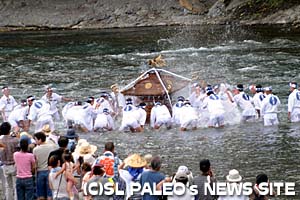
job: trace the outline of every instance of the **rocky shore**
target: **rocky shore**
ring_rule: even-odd
[[[138,0],[79,0],[75,1],[63,0],[58,1],[50,0],[3,0],[0,5],[0,31],[23,30],[56,29],[89,29],[112,28],[134,27],[149,26],[186,25],[217,24],[235,23],[243,25],[286,25],[298,29],[300,26],[300,2],[296,0],[204,0]]]

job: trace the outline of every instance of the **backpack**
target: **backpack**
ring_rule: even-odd
[[[109,152],[105,152],[99,159],[99,162],[96,162],[103,165],[105,170],[106,176],[109,177],[114,177],[114,157],[113,153]]]

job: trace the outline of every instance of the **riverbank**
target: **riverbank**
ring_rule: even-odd
[[[204,3],[202,1],[182,0],[167,0],[162,2],[157,0],[152,1],[142,0],[125,0],[121,2],[117,0],[106,0],[102,1],[96,0],[79,0],[75,3],[70,1],[63,0],[58,2],[52,0],[36,1],[32,0],[24,1],[14,1],[10,0],[0,5],[0,31],[34,30],[63,29],[92,29],[115,28],[158,26],[185,25],[229,24],[233,23],[241,25],[283,25],[295,29],[300,29],[300,2],[293,0],[281,1],[283,0],[269,0],[265,1],[259,0],[209,0]]]

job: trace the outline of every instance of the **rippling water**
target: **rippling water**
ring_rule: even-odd
[[[289,93],[288,82],[294,80],[300,82],[300,33],[290,33],[286,29],[264,28],[246,28],[227,26],[212,26],[208,27],[180,27],[152,28],[74,31],[21,32],[0,34],[0,85],[9,85],[12,89],[12,94],[19,100],[30,94],[42,97],[44,85],[53,83],[60,94],[82,100],[91,95],[97,95],[101,90],[106,89],[113,83],[126,84],[147,68],[146,61],[159,54],[163,54],[168,64],[168,70],[190,77],[197,76],[211,84],[226,82],[232,85],[242,83],[247,86],[253,83],[259,83],[266,87],[270,85],[281,100],[282,104],[279,115],[280,123],[279,127],[266,128],[260,123],[235,125],[226,127],[222,129],[204,129],[183,133],[175,129],[153,132],[149,130],[141,134],[124,133],[116,132],[101,134],[92,133],[80,135],[88,139],[99,146],[98,154],[101,152],[105,142],[111,140],[115,142],[117,151],[123,159],[131,152],[158,154],[163,157],[164,165],[162,171],[168,174],[174,173],[179,165],[187,165],[195,174],[199,173],[199,159],[209,158],[218,179],[223,180],[230,169],[237,168],[247,181],[254,181],[256,174],[263,172],[267,173],[272,181],[282,181],[297,182],[297,191],[299,191],[300,167],[299,155],[300,151],[300,124],[292,124],[287,122],[287,97]],[[59,130],[64,132],[63,123],[58,123]],[[277,199],[284,199],[287,197],[281,196]],[[300,199],[298,194],[294,199]]]

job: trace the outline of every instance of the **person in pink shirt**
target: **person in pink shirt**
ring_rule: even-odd
[[[15,165],[17,170],[16,181],[17,199],[20,200],[33,200],[34,198],[34,184],[32,174],[34,173],[35,165],[35,159],[33,154],[32,153],[28,153],[28,147],[30,139],[29,138],[27,139],[25,138],[20,140],[20,146],[21,150],[19,152],[15,152],[13,156],[14,156]]]

